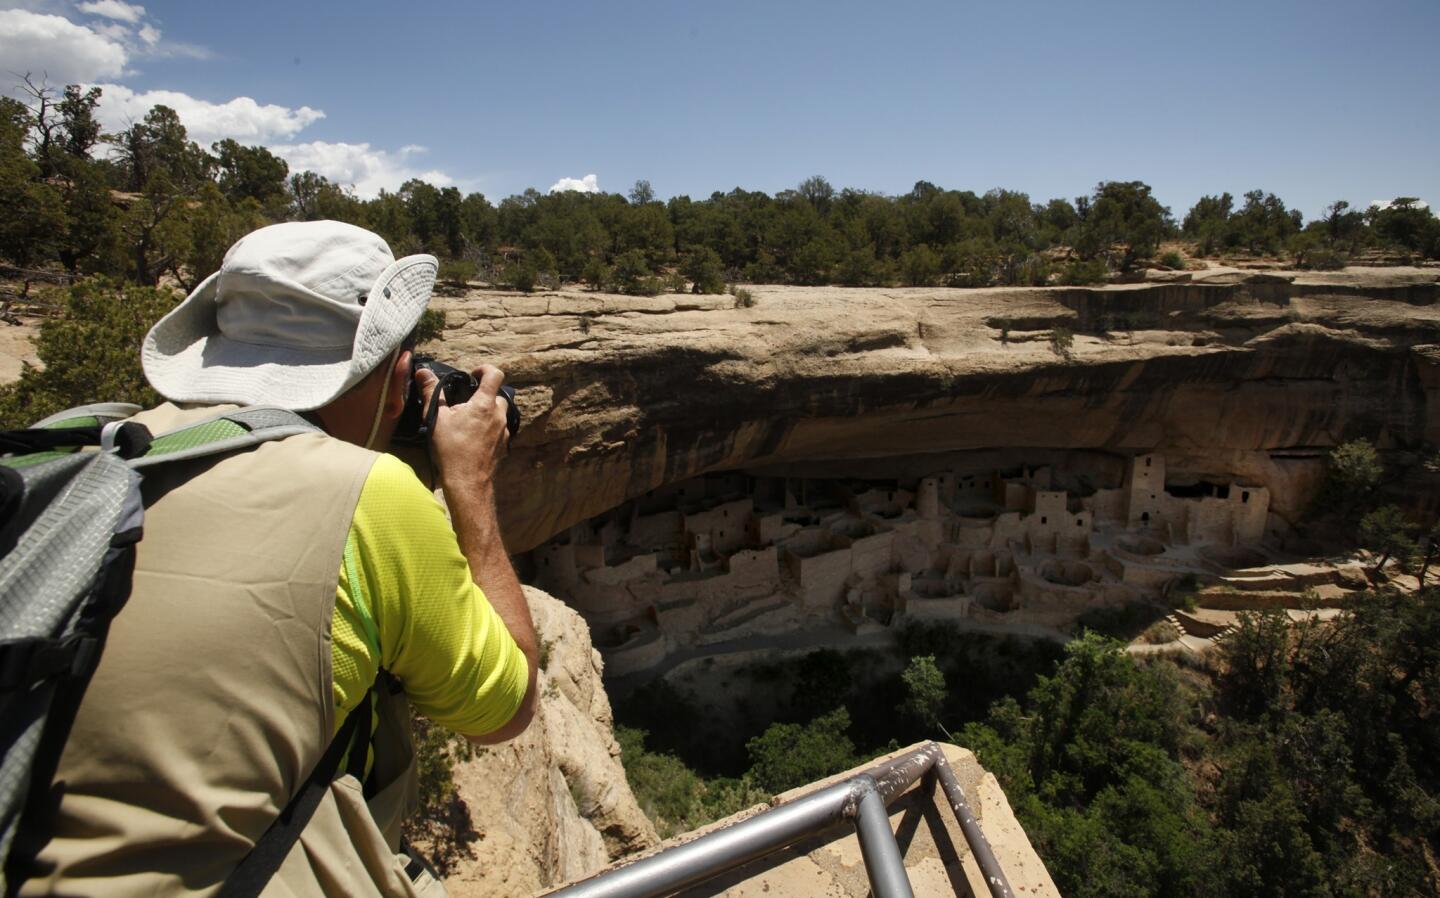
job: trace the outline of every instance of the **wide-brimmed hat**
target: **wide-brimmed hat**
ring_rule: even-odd
[[[361,228],[334,220],[277,224],[251,232],[230,247],[219,271],[204,280],[185,300],[151,329],[143,344],[142,363],[146,377],[159,393],[175,402],[272,405],[300,412],[324,406],[353,386],[389,357],[417,324],[429,300],[439,267],[433,255],[414,255],[396,260],[383,238]]]

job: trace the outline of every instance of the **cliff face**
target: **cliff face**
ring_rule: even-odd
[[[473,760],[457,765],[454,775],[466,818],[457,828],[467,845],[458,864],[445,881],[452,896],[529,895],[595,871],[619,856],[659,844],[654,828],[637,805],[620,764],[619,748],[612,736],[610,705],[601,682],[600,658],[591,645],[588,628],[578,614],[547,594],[526,586],[525,591],[544,650],[544,667],[539,676],[541,703],[534,721],[521,736],[504,744],[478,749]]]
[[[518,387],[525,426],[502,470],[501,508],[510,550],[524,551],[569,526],[655,488],[711,470],[972,449],[1069,449],[1164,453],[1177,471],[1268,486],[1280,525],[1301,515],[1329,447],[1358,435],[1377,438],[1381,448],[1412,449],[1439,442],[1440,273],[1419,269],[1351,269],[1343,273],[1263,275],[1214,268],[1169,282],[1089,289],[868,289],[756,287],[754,307],[736,309],[733,297],[622,297],[574,292],[528,295],[482,291],[438,301],[448,320],[440,356],[461,364],[498,363]],[[1068,356],[1059,355],[1049,340],[1055,327],[1074,332]]]

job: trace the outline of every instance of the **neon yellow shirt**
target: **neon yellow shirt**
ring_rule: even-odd
[[[336,730],[369,690],[382,666],[401,681],[413,706],[435,722],[466,735],[484,735],[509,722],[523,700],[528,682],[527,660],[473,578],[444,510],[407,464],[388,454],[379,456],[361,491],[347,539],[332,624],[332,672]]]

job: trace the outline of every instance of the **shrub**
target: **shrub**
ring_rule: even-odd
[[[463,286],[477,277],[479,270],[473,261],[466,259],[453,259],[440,262],[437,280],[459,286]]]
[[[746,746],[752,761],[749,774],[760,788],[772,793],[779,793],[842,771],[856,764],[855,746],[846,733],[850,723],[849,713],[843,706],[804,725],[783,723],[772,724],[760,735],[749,740]]]
[[[853,287],[881,285],[887,281],[889,275],[886,264],[877,258],[874,243],[864,247],[852,250],[842,258],[836,275],[840,284]]]
[[[1345,254],[1337,250],[1326,248],[1317,248],[1306,252],[1303,256],[1297,257],[1297,267],[1312,270],[1340,270],[1346,267],[1348,260]]]
[[[725,291],[724,272],[722,260],[716,251],[708,247],[701,247],[691,252],[686,261],[683,270],[684,277],[689,279],[693,284],[693,291],[698,294],[720,294]]]
[[[66,292],[60,316],[42,322],[36,344],[37,354],[45,368],[25,367],[18,382],[0,387],[0,423],[6,428],[20,428],[69,407],[100,401],[130,402],[149,408],[162,400],[145,379],[137,350],[151,326],[178,303],[180,295],[168,289],[116,284],[99,278],[78,282]]]
[[[529,255],[527,262],[536,274],[537,282],[549,289],[559,288],[560,280],[557,262],[554,255],[547,248],[539,247]]]
[[[621,758],[629,784],[641,809],[654,824],[662,839],[686,831],[704,822],[700,803],[703,787],[702,780],[678,758],[673,755],[649,751],[646,746],[647,731],[623,726],[615,728],[615,737],[621,748]]]
[[[580,277],[593,291],[602,291],[613,280],[613,270],[605,264],[603,257],[597,255],[591,257],[587,262]]]
[[[731,285],[728,289],[731,294],[735,297],[735,306],[738,308],[749,308],[755,306],[755,299],[752,291],[742,287]]]
[[[1384,467],[1373,444],[1365,439],[1361,438],[1342,443],[1329,453],[1329,467],[1325,489],[1318,500],[1324,510],[1337,510],[1349,517],[1357,510],[1368,510],[1371,506],[1375,490],[1384,475]]]
[[[440,339],[443,335],[446,322],[445,314],[440,310],[431,308],[423,311],[416,328],[416,339],[417,345]]]
[[[1165,644],[1179,639],[1181,634],[1178,628],[1168,620],[1161,620],[1151,625],[1141,633],[1140,640],[1148,644]]]
[[[1181,254],[1176,251],[1172,250],[1161,255],[1158,261],[1161,266],[1174,270],[1185,270],[1187,266]]]
[[[901,255],[899,264],[903,282],[908,286],[933,286],[941,272],[941,258],[928,246],[922,244],[908,250]]]
[[[652,273],[650,266],[643,252],[639,250],[630,250],[617,257],[613,273],[613,283],[618,291],[626,294],[654,296],[664,291],[664,281]]]
[[[521,292],[527,293],[533,291],[540,275],[532,263],[523,261],[510,264],[505,271],[503,277],[504,283]]]
[[[471,827],[468,811],[457,793],[453,772],[456,763],[471,760],[477,751],[470,741],[416,713],[412,717],[417,768],[419,809],[405,821],[403,831],[407,841],[423,841],[429,846],[428,857],[441,873],[449,873],[460,859],[474,856],[469,846],[480,838]]]
[[[685,275],[678,271],[670,273],[665,279],[667,287],[671,292],[678,293],[684,293],[689,285]]]
[[[1072,358],[1073,353],[1074,333],[1067,328],[1062,326],[1055,326],[1051,331],[1049,342],[1051,350],[1058,356],[1067,360]]]
[[[1061,276],[1061,283],[1066,285],[1079,286],[1085,286],[1103,284],[1108,280],[1108,270],[1103,261],[1096,260],[1088,261],[1072,261],[1066,267]]]

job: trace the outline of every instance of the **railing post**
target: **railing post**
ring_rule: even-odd
[[[859,804],[856,822],[857,834],[867,875],[875,898],[913,898],[913,891],[893,832],[890,827],[887,808],[872,783],[869,788],[865,788]]]

